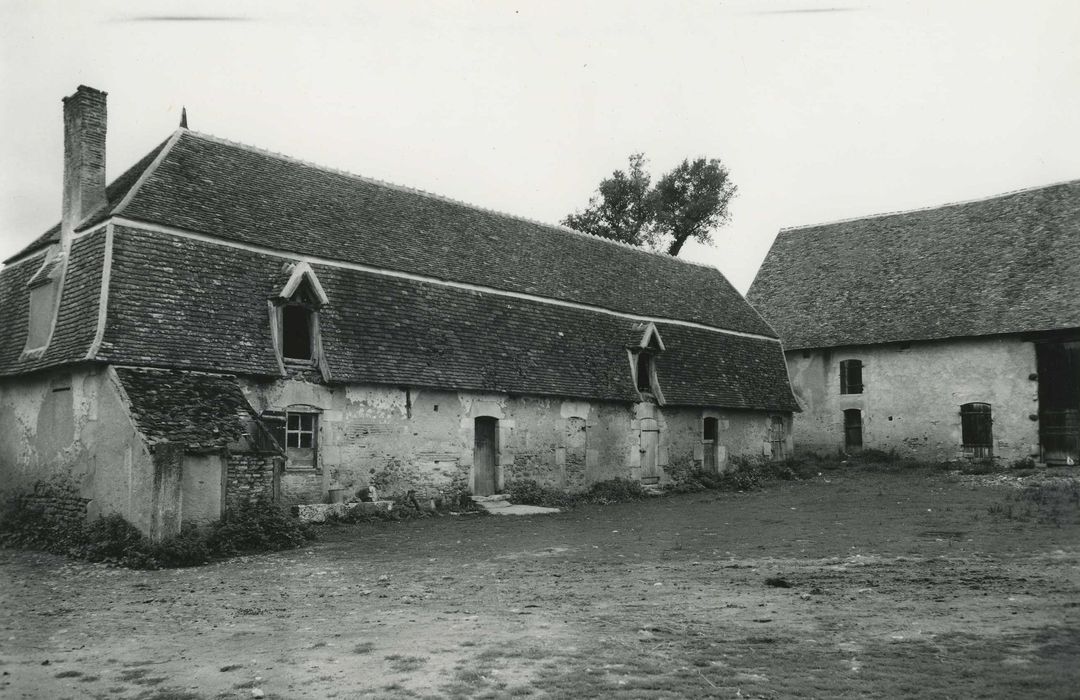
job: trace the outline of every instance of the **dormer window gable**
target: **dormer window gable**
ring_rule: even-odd
[[[314,271],[308,263],[302,262],[285,266],[282,271],[288,278],[284,284],[270,300],[272,333],[276,352],[284,370],[285,365],[306,365],[322,367],[319,313],[328,303],[328,298]]]
[[[662,352],[666,349],[662,339],[658,330],[653,322],[635,324],[633,328],[634,335],[637,337],[637,341],[632,347],[639,350],[647,350],[656,353]]]
[[[290,300],[298,293],[304,293],[308,302],[320,307],[329,303],[328,298],[312,267],[306,262],[285,265],[283,272],[289,275],[283,287],[277,294],[277,298],[283,300]]]
[[[644,401],[649,396],[662,405],[664,401],[662,392],[657,378],[656,367],[656,359],[666,348],[658,330],[653,322],[635,324],[632,330],[632,342],[627,346],[630,357],[631,373],[635,388]]]

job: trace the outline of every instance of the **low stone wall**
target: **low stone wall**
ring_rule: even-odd
[[[80,496],[73,490],[51,482],[39,482],[32,492],[18,497],[25,506],[31,509],[42,512],[49,520],[68,521],[77,521],[86,519],[88,499]]]

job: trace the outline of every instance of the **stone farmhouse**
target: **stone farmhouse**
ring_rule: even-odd
[[[723,469],[732,455],[781,457],[791,450],[790,419],[796,409],[778,336],[716,269],[303,162],[181,128],[114,181],[105,183],[106,94],[82,86],[64,101],[64,189],[61,221],[0,268],[0,483],[6,491],[27,491],[42,481],[67,484],[69,500],[58,507],[90,514],[118,512],[155,538],[177,532],[181,524],[219,518],[231,504],[265,494],[285,504],[325,502],[331,491],[375,487],[381,495],[491,494],[522,477],[573,492],[614,476],[663,483],[674,466]]]
[[[800,450],[828,453],[874,448],[930,460],[991,457],[1009,462],[1031,458],[1053,464],[1074,463],[1080,458],[1080,180],[964,203],[781,231],[747,296],[783,339],[790,378],[803,412],[795,419],[794,438]]]

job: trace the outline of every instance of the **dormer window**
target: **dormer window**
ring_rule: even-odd
[[[663,396],[657,379],[656,366],[656,359],[666,348],[654,323],[638,323],[633,326],[631,335],[632,341],[628,346],[631,363],[631,370],[635,388],[643,397],[648,396],[655,398],[658,403],[664,404]]]
[[[301,301],[291,301],[282,307],[282,329],[281,350],[283,358],[287,360],[296,360],[309,361],[313,359],[312,330],[314,311],[308,304]]]
[[[284,268],[283,273],[290,275],[284,286],[270,301],[272,333],[276,351],[284,369],[285,364],[299,364],[320,365],[321,346],[319,314],[328,301],[327,297],[309,263],[297,263]]]
[[[24,349],[24,357],[38,356],[43,353],[50,340],[55,320],[60,286],[59,280],[63,270],[63,259],[58,246],[51,246],[43,257],[43,263],[27,283],[30,298],[28,318],[27,337]]]
[[[642,350],[637,353],[637,388],[639,392],[652,392],[651,378],[654,370],[652,353],[646,350]]]

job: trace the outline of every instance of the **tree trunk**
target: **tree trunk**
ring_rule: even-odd
[[[677,237],[673,240],[668,249],[668,254],[672,256],[678,256],[688,236],[683,236],[681,237]]]

